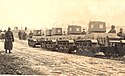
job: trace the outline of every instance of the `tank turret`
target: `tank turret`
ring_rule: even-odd
[[[91,33],[105,33],[106,31],[106,26],[105,22],[99,21],[92,21],[90,22],[89,23],[88,32]]]
[[[42,34],[41,30],[34,30],[33,33],[34,36],[41,36]]]
[[[31,36],[28,40],[28,45],[32,47],[36,47],[36,45],[41,45],[41,40],[42,36],[41,38],[42,34],[42,30],[33,30],[33,33],[32,38]]]
[[[62,28],[52,28],[52,35],[62,35]]]
[[[47,29],[46,32],[46,36],[51,36],[52,34],[52,29]]]
[[[81,26],[73,25],[69,25],[68,28],[67,34],[81,34]]]

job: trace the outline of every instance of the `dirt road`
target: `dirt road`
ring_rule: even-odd
[[[16,40],[16,42],[14,42],[14,46],[13,50],[11,54],[6,54],[3,50],[3,42],[0,42],[0,73],[3,74],[12,74],[16,75],[16,74],[20,75],[24,74],[29,75],[48,75],[65,76],[63,75],[70,76],[94,76],[92,75],[97,76],[124,76],[125,74],[125,62],[123,61],[112,60],[108,59],[104,59],[88,57],[75,55],[61,53],[44,50],[40,48],[32,48],[27,45],[25,41],[22,41]]]

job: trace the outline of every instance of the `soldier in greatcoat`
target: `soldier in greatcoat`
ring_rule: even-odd
[[[9,51],[10,54],[13,47],[13,45],[14,39],[12,31],[11,33],[11,29],[12,28],[8,27],[8,31],[6,31],[5,36],[5,42],[4,47],[6,54],[8,49]]]
[[[24,30],[22,37],[23,35],[23,40],[26,40],[27,38],[27,34]]]

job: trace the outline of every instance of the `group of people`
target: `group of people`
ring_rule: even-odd
[[[121,37],[125,38],[125,34],[123,33],[123,29],[121,27],[120,30],[117,34],[120,38]],[[112,24],[111,29],[108,33],[116,33],[115,26],[113,25]]]
[[[27,36],[26,32],[24,31],[19,31],[18,34],[19,39],[22,40],[26,40]]]
[[[13,47],[14,38],[13,33],[14,32],[12,32],[10,27],[8,27],[8,29],[5,33],[5,38],[4,47],[6,54],[8,50],[9,52],[10,54]]]
[[[32,38],[33,34],[31,30],[28,36],[27,33],[24,31],[19,31],[18,34],[19,39],[22,40],[26,40],[29,35],[29,38]]]

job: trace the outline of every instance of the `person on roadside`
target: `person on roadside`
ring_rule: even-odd
[[[27,33],[24,31],[22,35],[23,36],[23,40],[26,40],[27,38]]]
[[[1,40],[4,41],[5,37],[5,32],[3,30],[1,33]]]
[[[108,33],[116,33],[115,26],[113,25],[112,24],[111,29]]]
[[[21,40],[21,31],[19,31],[18,34],[19,39]]]
[[[6,54],[8,49],[9,51],[10,54],[13,47],[14,38],[13,33],[12,31],[11,33],[11,28],[9,26],[8,29],[5,33],[5,40],[4,47]]]
[[[32,38],[33,34],[32,31],[30,31],[29,36],[29,38]]]

